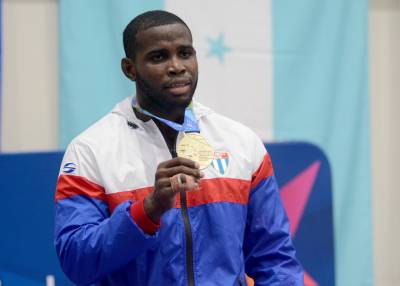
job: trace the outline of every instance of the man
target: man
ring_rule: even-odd
[[[198,70],[195,50],[192,45],[192,35],[186,24],[175,15],[164,11],[151,11],[138,16],[129,23],[124,32],[124,45],[126,56],[121,63],[124,74],[136,84],[136,95],[121,102],[107,115],[72,141],[68,147],[63,160],[56,191],[56,216],[55,245],[63,269],[70,279],[80,285],[95,283],[99,285],[245,285],[245,272],[255,280],[255,285],[303,285],[303,272],[295,257],[295,252],[290,238],[288,221],[281,202],[270,159],[261,141],[246,127],[220,115],[192,100],[197,84]]]

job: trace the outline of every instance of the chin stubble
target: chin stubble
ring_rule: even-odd
[[[150,83],[149,83],[138,74],[136,76],[136,88],[139,89],[144,96],[145,97],[141,99],[145,101],[145,104],[150,106],[154,106],[158,109],[164,110],[167,109],[174,108],[178,107],[175,103],[169,102],[165,99],[165,95],[156,91],[154,88],[153,89]],[[196,89],[197,85],[197,79],[194,85],[194,90]],[[180,107],[187,107],[186,103],[179,106]],[[192,100],[193,95],[192,93],[191,98]]]

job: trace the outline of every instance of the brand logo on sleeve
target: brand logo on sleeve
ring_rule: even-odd
[[[73,173],[76,169],[76,164],[71,162],[67,163],[63,166],[63,172],[68,174]]]

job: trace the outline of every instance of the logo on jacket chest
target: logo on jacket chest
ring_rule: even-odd
[[[229,152],[221,151],[215,151],[214,154],[214,158],[211,163],[211,167],[215,169],[219,175],[224,176],[227,172],[230,164],[231,158]]]

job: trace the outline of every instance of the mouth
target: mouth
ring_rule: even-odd
[[[164,85],[164,88],[168,90],[169,92],[174,94],[179,95],[185,94],[189,92],[191,87],[191,81],[189,80],[174,80],[176,81],[172,81]]]

